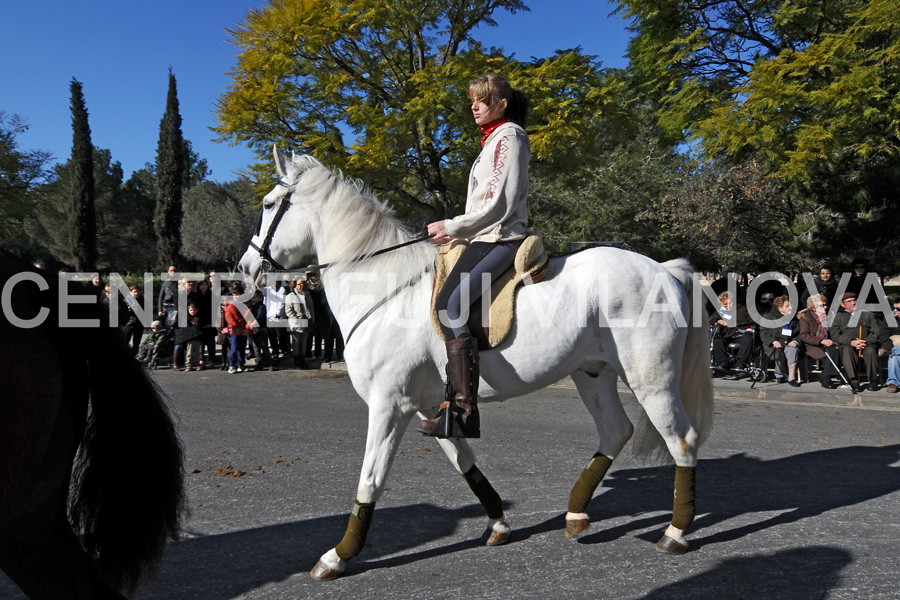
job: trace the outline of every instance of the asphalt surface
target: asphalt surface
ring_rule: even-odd
[[[341,540],[355,492],[365,444],[366,410],[339,364],[328,370],[243,373],[158,371],[156,376],[176,411],[186,450],[191,513],[182,542],[169,549],[158,576],[138,597],[149,599],[448,598],[530,598],[713,599],[900,599],[900,399],[883,391],[853,395],[849,389],[825,390],[816,383],[794,388],[782,384],[716,380],[716,426],[700,457],[697,498],[698,517],[688,536],[692,549],[682,557],[662,556],[653,549],[671,517],[673,467],[640,464],[626,451],[616,461],[588,509],[593,524],[584,537],[574,542],[562,535],[569,491],[597,444],[592,423],[569,381],[519,399],[482,406],[482,439],[473,442],[481,468],[504,499],[513,534],[509,545],[488,549],[481,542],[486,520],[482,510],[434,441],[419,436],[411,426],[401,444],[365,549],[339,580],[315,582],[307,574],[320,555]],[[0,599],[24,598],[0,573]],[[641,410],[628,392],[621,394],[632,418]]]

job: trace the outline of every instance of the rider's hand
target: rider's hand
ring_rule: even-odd
[[[427,231],[431,238],[429,241],[436,244],[444,244],[450,242],[451,238],[448,233],[446,227],[445,222],[442,220],[428,224]]]

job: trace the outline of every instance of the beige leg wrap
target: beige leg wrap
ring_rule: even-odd
[[[684,467],[676,466],[675,485],[672,526],[673,526],[683,531],[689,528],[693,521],[695,516],[695,473],[696,469],[693,467]]]
[[[568,513],[584,513],[597,487],[606,474],[612,463],[612,459],[601,454],[597,454],[592,459],[588,466],[581,474],[578,480],[571,491],[568,507]]]
[[[374,513],[375,504],[361,504],[355,500],[346,532],[341,542],[335,548],[336,553],[340,559],[346,562],[358,555],[364,546]]]

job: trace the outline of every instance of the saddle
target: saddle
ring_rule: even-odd
[[[482,351],[496,347],[504,341],[511,330],[513,321],[515,290],[526,282],[537,283],[545,277],[548,270],[549,262],[540,234],[531,233],[522,243],[517,251],[513,265],[493,282],[491,289],[491,302],[488,322],[490,326],[484,326],[481,311],[481,302],[477,300],[471,308],[467,324],[472,334],[478,341],[478,348]],[[448,276],[459,258],[468,245],[467,241],[455,240],[440,247],[436,264],[431,305],[432,326],[443,341],[444,337],[435,305],[437,297]]]

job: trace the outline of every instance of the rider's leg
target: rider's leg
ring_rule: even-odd
[[[448,356],[447,375],[447,393],[440,412],[434,419],[421,421],[418,429],[423,433],[439,437],[480,437],[480,423],[477,408],[477,391],[479,376],[477,343],[470,334],[466,325],[469,306],[480,299],[485,292],[489,292],[489,284],[512,265],[521,240],[511,242],[489,243],[473,242],[464,252],[452,270],[437,299],[437,308],[445,338]]]

